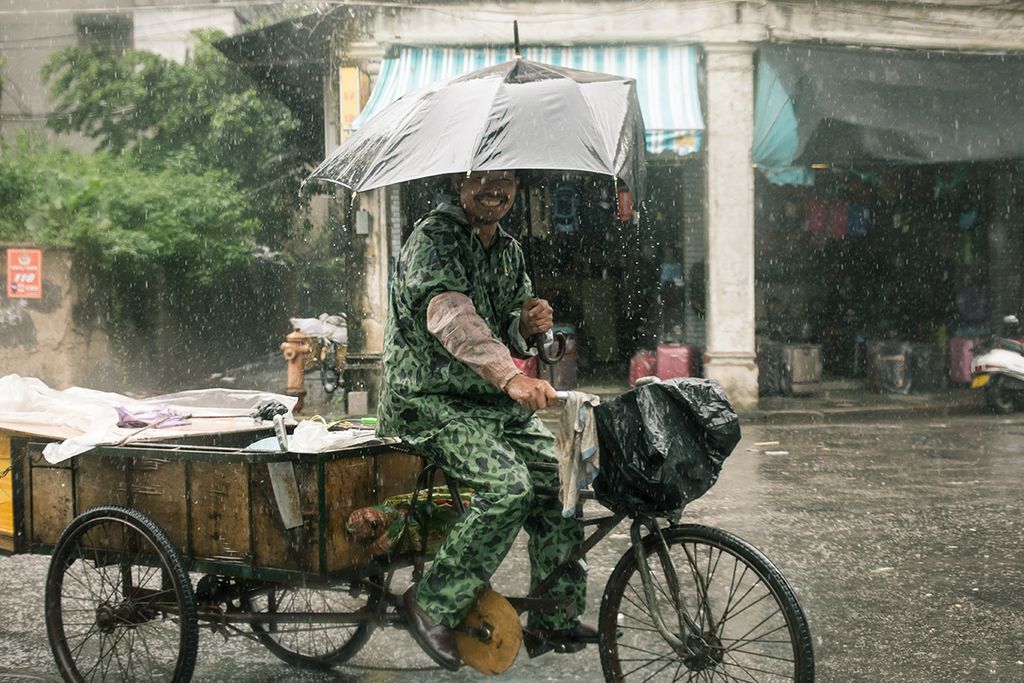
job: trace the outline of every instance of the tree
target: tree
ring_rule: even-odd
[[[104,324],[126,350],[141,347],[147,357],[156,349],[167,358],[189,358],[188,366],[179,363],[165,379],[188,382],[199,374],[227,367],[275,346],[291,315],[337,312],[345,274],[311,241],[307,223],[296,220],[303,203],[298,191],[306,163],[322,153],[314,131],[302,130],[286,106],[258,92],[245,75],[211,46],[218,34],[203,33],[193,56],[182,65],[139,50],[116,55],[99,49],[69,49],[54,55],[42,70],[56,104],[48,125],[57,132],[78,132],[97,140],[98,153],[83,156],[50,148],[38,140],[0,148],[0,239],[72,245],[92,295],[79,314]],[[312,306],[295,310],[295,290],[308,292]],[[149,371],[174,366],[161,360]],[[317,286],[295,281],[304,276]],[[315,262],[294,267],[308,257]]]
[[[260,259],[254,236],[260,224],[246,215],[248,204],[219,171],[200,174],[169,168],[153,172],[136,167],[130,160],[105,153],[82,155],[52,148],[41,141],[23,137],[16,145],[0,147],[0,239],[72,246],[94,290],[103,294],[95,300],[116,332],[152,328],[155,298],[178,318],[193,319],[199,327],[214,324],[213,316],[224,307],[214,305],[225,282],[258,267]]]
[[[150,170],[173,168],[197,174],[217,170],[248,199],[247,214],[260,221],[259,239],[276,248],[288,237],[297,210],[301,205],[298,189],[308,148],[304,134],[285,105],[258,93],[245,76],[210,44],[222,34],[203,31],[193,56],[182,65],[148,52],[131,50],[120,56],[98,48],[70,48],[55,54],[42,70],[56,103],[48,125],[57,132],[78,132],[96,139],[101,150],[129,157],[137,167]]]

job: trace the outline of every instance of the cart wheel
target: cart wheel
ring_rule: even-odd
[[[629,549],[617,564],[606,585],[600,612],[601,661],[607,681],[703,681],[722,680],[811,683],[814,679],[814,659],[809,627],[794,593],[776,567],[752,545],[722,530],[696,525],[687,525],[664,530],[665,547],[654,534],[643,540],[658,610],[674,637],[686,643],[691,652],[680,654],[661,636],[647,600],[633,549]],[[672,604],[672,594],[678,595],[681,609],[701,632],[689,633]]]
[[[96,679],[190,681],[195,663],[198,641],[196,606],[191,584],[178,552],[163,531],[146,516],[132,509],[106,506],[94,508],[76,517],[62,533],[50,562],[45,590],[45,616],[49,643],[62,677],[69,682]]]
[[[308,614],[309,619],[299,622],[276,622],[253,623],[252,628],[260,642],[276,656],[289,664],[308,668],[323,669],[345,662],[358,652],[371,635],[374,625],[369,617],[375,612],[383,597],[379,576],[357,581],[337,583],[326,588],[288,585],[277,585],[249,595],[243,602],[242,610],[260,614],[283,612]],[[368,618],[358,623],[332,623],[319,620],[316,615],[326,613],[340,613],[351,614],[364,611]]]

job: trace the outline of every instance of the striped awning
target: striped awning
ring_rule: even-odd
[[[700,107],[697,82],[697,51],[695,45],[669,46],[575,47],[529,48],[523,50],[523,58],[559,66],[611,74],[635,79],[646,130],[646,146],[649,153],[673,152],[682,156],[701,150],[704,125]],[[403,95],[434,82],[447,79],[513,59],[512,49],[472,48],[429,48],[401,47],[396,57],[384,59],[377,81],[365,108],[351,125],[353,131],[376,113]]]

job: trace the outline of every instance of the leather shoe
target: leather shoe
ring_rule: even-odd
[[[449,670],[455,671],[460,667],[461,661],[455,641],[454,632],[449,628],[435,621],[420,608],[415,599],[415,584],[403,594],[403,602],[407,616],[410,633],[425,652],[439,665]]]
[[[524,634],[523,641],[529,657],[533,658],[552,651],[558,653],[570,653],[579,652],[588,644],[599,642],[599,634],[596,629],[588,625],[578,622],[573,628],[560,630],[537,629],[527,630]]]

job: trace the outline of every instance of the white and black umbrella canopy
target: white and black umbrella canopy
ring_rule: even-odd
[[[338,147],[308,178],[336,183],[358,192],[421,178],[473,171],[506,170],[554,170],[596,173],[620,179],[638,198],[642,196],[644,176],[644,127],[634,79],[554,66],[518,59],[424,87],[393,102]]]

